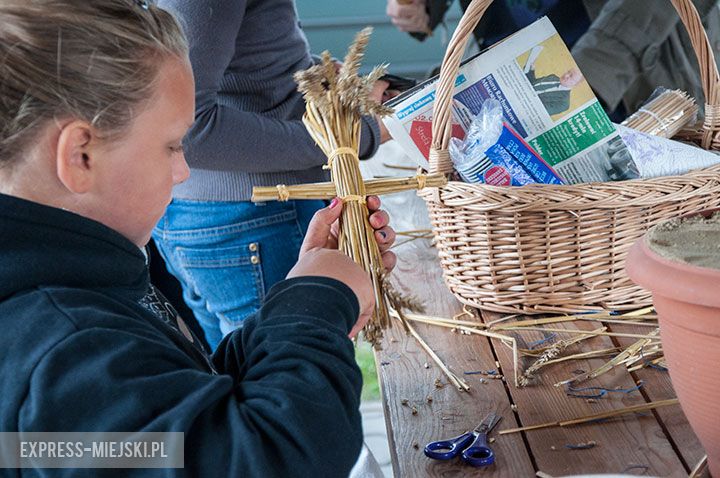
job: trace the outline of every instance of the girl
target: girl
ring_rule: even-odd
[[[143,248],[171,198],[171,188],[189,177],[180,142],[194,119],[194,84],[182,32],[170,14],[141,0],[11,0],[0,3],[0,322],[3,332],[0,336],[0,432],[183,432],[186,442],[183,475],[214,476],[345,476],[357,458],[363,438],[358,410],[361,379],[349,337],[362,327],[372,311],[372,290],[368,276],[348,258],[327,246],[333,243],[332,227],[343,208],[338,199],[313,217],[297,263],[286,279],[270,290],[263,306],[241,331],[226,336],[213,356],[207,356],[172,308],[150,285]],[[386,214],[375,212],[373,222],[387,226]],[[158,470],[134,469],[136,475],[156,475]],[[42,474],[65,475],[64,469],[45,469]],[[387,265],[395,259],[386,251]]]

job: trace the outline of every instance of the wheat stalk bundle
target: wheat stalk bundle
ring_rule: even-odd
[[[384,292],[384,273],[381,255],[368,219],[369,213],[365,200],[367,193],[360,171],[358,153],[360,140],[361,118],[362,114],[383,116],[392,113],[391,109],[373,100],[370,95],[375,82],[385,73],[385,66],[375,67],[367,77],[360,77],[358,72],[372,29],[367,28],[358,33],[338,72],[329,52],[324,52],[320,63],[308,69],[295,74],[295,79],[306,102],[306,111],[303,117],[303,122],[311,136],[327,156],[332,181],[335,185],[335,194],[343,200],[344,206],[340,222],[339,243],[340,250],[352,258],[371,275],[376,298],[375,311],[364,332],[369,343],[377,343],[382,336],[382,330],[390,325],[387,300]]]

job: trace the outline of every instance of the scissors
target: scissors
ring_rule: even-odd
[[[488,434],[498,423],[503,417],[490,412],[476,428],[461,435],[450,439],[431,442],[427,444],[424,450],[425,455],[432,459],[441,460],[449,460],[460,455],[465,462],[476,467],[482,467],[492,465],[495,460],[495,455],[492,449],[487,445],[487,438]]]

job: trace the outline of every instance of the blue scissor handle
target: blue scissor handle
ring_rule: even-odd
[[[469,464],[476,467],[482,467],[492,465],[495,460],[495,455],[492,449],[487,444],[487,433],[480,433],[474,441],[462,453],[463,460]]]
[[[424,449],[424,452],[427,457],[438,460],[449,460],[457,456],[472,442],[475,437],[472,432],[468,432],[451,439],[431,442],[426,445]]]

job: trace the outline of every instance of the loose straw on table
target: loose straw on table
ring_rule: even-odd
[[[706,454],[698,463],[693,469],[687,478],[701,478],[705,472],[707,467],[707,461],[708,457]]]
[[[549,360],[544,364],[546,366],[572,360],[578,360],[594,358],[598,358],[608,356],[618,352],[618,348],[615,347],[601,350],[586,352],[579,353],[558,358],[557,359]]]
[[[477,321],[466,321],[436,317],[425,316],[421,316],[426,319],[431,318],[435,321],[440,322],[445,322],[449,324],[456,324],[496,331],[509,330],[535,330],[526,326],[567,322],[571,322],[579,320],[583,320],[604,322],[605,320],[601,317],[615,317],[619,323],[636,324],[632,321],[624,322],[623,316],[614,316],[604,315],[596,318],[591,315],[587,315],[561,316],[515,322],[505,325],[493,325],[498,323],[498,321],[494,321],[487,324]],[[582,333],[584,331],[575,331],[571,329],[561,329],[565,331]],[[502,318],[505,320],[513,318],[512,316]],[[551,329],[543,329],[541,330],[551,331]],[[407,315],[412,316],[412,314]]]
[[[637,320],[657,320],[657,315],[649,313],[655,309],[652,307],[647,307],[619,315],[614,315],[609,312],[602,312],[586,314],[564,315],[553,316],[540,319],[531,319],[514,322],[504,325],[497,325],[505,322],[514,316],[505,317],[488,323],[485,326],[492,329],[500,330],[506,327],[520,327],[578,321],[594,321],[623,324],[636,325],[641,325]]]
[[[528,320],[504,325],[497,325],[488,329],[485,323],[473,321],[467,321],[407,313],[403,315],[409,320],[447,328],[452,328],[468,334],[475,334],[498,339],[513,350],[515,386],[526,384],[531,377],[521,376],[519,372],[519,356],[520,350],[514,337],[497,333],[503,331],[512,331],[516,332],[533,331],[554,332],[575,335],[575,339],[564,340],[559,343],[570,343],[600,336],[640,338],[639,342],[648,345],[656,338],[656,332],[647,335],[606,332],[605,327],[592,331],[530,327],[526,325],[541,325],[547,323],[564,322],[578,320],[593,320],[602,321],[611,316],[620,323],[637,324],[636,320],[645,314],[653,311],[652,306],[620,315],[611,315],[607,312],[592,314],[583,314],[572,316],[562,316],[543,319]],[[548,357],[539,365],[543,366],[556,361],[549,361],[552,357]],[[568,360],[581,357],[572,356],[565,359]],[[557,344],[547,349],[557,348]],[[618,360],[628,358],[619,356]],[[606,365],[614,363],[614,359]],[[627,355],[632,358],[632,353]],[[564,361],[562,358],[557,361]],[[527,355],[526,351],[522,352]]]
[[[539,327],[522,327],[504,326],[495,328],[492,330],[507,331],[534,331],[549,332],[569,334],[576,335],[576,334],[583,335],[595,335],[612,337],[635,338],[645,339],[653,337],[651,335],[637,334],[606,332],[597,333],[593,332],[573,329],[545,328]]]
[[[519,363],[519,355],[516,338],[488,331],[473,328],[472,324],[479,325],[471,322],[447,319],[442,318],[409,313],[404,313],[403,315],[407,322],[412,321],[448,328],[456,329],[466,333],[478,335],[499,340],[512,350],[514,366],[514,383],[517,388],[519,385],[519,373],[518,369]],[[462,324],[471,324],[470,328]]]
[[[568,420],[550,422],[518,428],[502,430],[498,433],[501,435],[510,434],[519,432],[556,427],[567,427],[605,419],[632,413],[638,413],[647,411],[666,406],[675,405],[679,403],[678,398],[664,400],[651,402],[643,404],[628,407],[612,411],[600,413]]]
[[[580,335],[580,336],[558,342],[544,351],[542,355],[529,367],[524,371],[520,379],[519,384],[524,387],[529,385],[533,379],[537,378],[537,372],[542,368],[546,366],[550,360],[554,358],[567,348],[575,344],[587,339],[593,338],[607,329],[605,327],[601,327],[590,334]]]
[[[554,387],[559,387],[568,384],[595,378],[626,362],[629,358],[633,357],[642,352],[643,347],[650,345],[653,341],[658,340],[659,328],[652,332],[649,336],[642,338],[627,348],[611,360],[594,370],[561,382],[556,383]]]
[[[436,363],[451,382],[451,383],[461,391],[469,391],[470,387],[467,382],[450,370],[439,357],[419,335],[413,326],[408,321],[397,315],[400,320],[404,320],[404,324],[407,329],[432,359]],[[390,312],[394,315],[398,313],[395,310]]]
[[[628,366],[628,372],[633,372],[639,370],[648,366],[654,366],[664,368],[662,369],[667,369],[666,359],[665,359],[664,355],[661,356],[643,363],[633,366]],[[662,348],[658,351],[653,353],[662,353]]]

